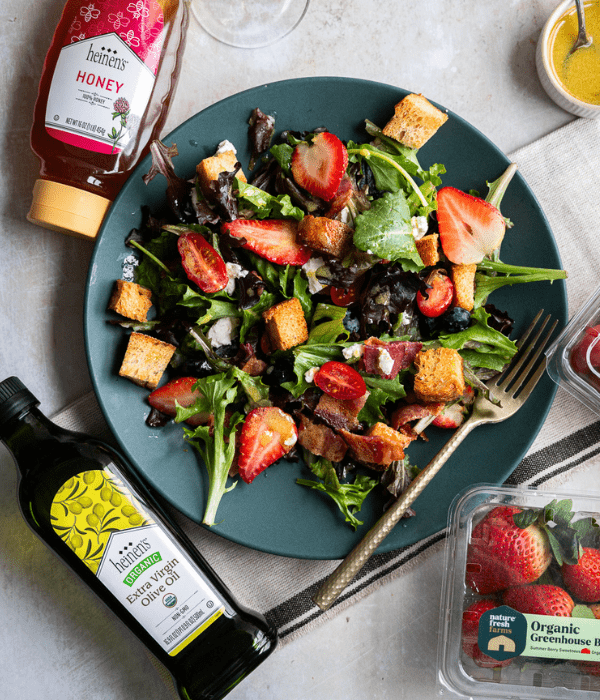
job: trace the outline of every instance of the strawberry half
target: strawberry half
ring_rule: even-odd
[[[237,238],[243,238],[247,241],[241,246],[252,251],[264,258],[277,264],[284,265],[302,266],[311,258],[311,249],[298,243],[296,238],[297,230],[297,222],[292,220],[269,220],[238,219],[221,224],[221,233],[227,233]]]
[[[470,195],[452,187],[444,187],[437,193],[437,217],[442,249],[449,261],[458,264],[469,264],[481,262],[485,256],[490,255],[502,242],[505,232],[505,221],[498,209],[484,200]]]
[[[193,390],[193,385],[197,382],[197,378],[191,377],[182,377],[170,381],[166,384],[156,389],[148,396],[148,400],[151,406],[156,409],[167,415],[176,417],[176,402],[183,407],[187,407],[194,403],[201,395],[197,390]],[[199,413],[186,420],[188,424],[195,426],[208,423],[210,419],[210,414],[206,413]]]
[[[296,146],[293,152],[291,162],[291,170],[295,182],[313,195],[328,201],[332,200],[337,193],[348,164],[348,153],[342,141],[332,133],[326,132],[321,132],[314,137],[311,143],[302,142]]]
[[[263,407],[254,409],[248,413],[241,431],[239,447],[238,466],[240,476],[247,484],[251,483],[258,474],[289,452],[296,443],[298,434],[294,420],[287,413],[276,407]]]
[[[521,512],[520,508],[512,506],[499,506],[490,511],[473,529],[467,557],[466,574],[466,582],[476,592],[482,595],[493,593],[509,587],[532,582],[539,578],[550,564],[552,556],[547,533],[534,523],[523,529],[515,525],[514,516]]]

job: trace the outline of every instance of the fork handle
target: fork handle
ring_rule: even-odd
[[[330,575],[311,600],[322,610],[327,610],[337,599],[342,592],[391,531],[406,511],[422,492],[465,438],[481,421],[473,416],[458,428],[450,439],[393,504],[379,519],[361,540]]]

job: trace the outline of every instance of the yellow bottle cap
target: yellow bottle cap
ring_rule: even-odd
[[[95,238],[99,230],[105,215],[112,202],[108,199],[81,189],[53,181],[38,179],[35,183],[33,191],[33,200],[27,219],[33,223],[49,229],[84,238]]]

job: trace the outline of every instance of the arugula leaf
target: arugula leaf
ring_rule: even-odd
[[[298,207],[294,206],[289,195],[285,194],[274,196],[259,188],[235,178],[235,189],[237,192],[238,201],[243,207],[252,210],[258,219],[272,218],[277,219],[292,218],[299,221],[303,219],[304,215],[303,210]]]
[[[473,312],[470,317],[476,322],[465,330],[452,334],[439,336],[438,341],[444,347],[451,348],[459,351],[472,367],[486,367],[492,369],[501,364],[500,368],[504,366],[514,355],[517,351],[516,344],[500,332],[489,327],[487,320],[491,317],[482,306]]]
[[[269,387],[264,384],[261,376],[252,376],[237,367],[233,366],[230,371],[231,373],[239,382],[248,399],[248,406],[244,408],[248,411],[258,407],[271,406],[272,404],[269,398]]]
[[[237,400],[238,395],[237,378],[232,372],[226,372],[199,379],[193,387],[202,394],[188,409],[177,406],[176,422],[181,422],[200,412],[210,412],[214,417],[213,427],[202,426],[192,429],[184,426],[185,439],[200,453],[209,477],[208,497],[202,523],[210,526],[214,525],[217,511],[222,496],[237,484],[227,487],[228,473],[234,458],[236,446],[235,434],[238,426],[243,420],[243,416],[236,412],[229,420],[225,428],[225,417],[226,407]]]
[[[349,338],[349,333],[342,322],[346,316],[347,310],[343,307],[323,303],[319,303],[316,308],[313,316],[308,339],[306,344],[322,344],[335,343]]]
[[[344,515],[346,521],[355,529],[364,523],[354,515],[359,512],[366,497],[377,484],[377,480],[369,478],[365,475],[357,475],[353,483],[340,483],[334,468],[330,461],[321,458],[309,465],[311,470],[321,481],[317,481],[306,479],[297,479],[297,483],[322,492],[330,496]]]
[[[417,250],[412,231],[411,216],[406,197],[402,191],[394,194],[387,193],[373,202],[370,209],[357,216],[355,223],[354,243],[357,248],[369,253],[373,253],[381,258],[399,262],[404,270],[415,272],[420,271],[424,266]]]
[[[400,378],[407,373],[400,373],[393,379],[385,379],[380,377],[360,372],[370,393],[358,417],[359,421],[365,421],[371,425],[383,419],[383,415],[380,407],[391,401],[396,401],[406,396],[406,392]]]
[[[559,270],[518,266],[503,263],[499,261],[484,259],[478,266],[478,271],[475,278],[475,308],[485,305],[490,294],[498,288],[509,285],[542,281],[551,281],[567,278],[567,271]],[[490,271],[491,275],[483,274]]]

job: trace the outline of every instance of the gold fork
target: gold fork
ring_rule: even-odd
[[[542,309],[517,343],[518,351],[508,368],[501,374],[486,383],[494,398],[500,401],[499,405],[488,400],[482,395],[478,395],[474,402],[471,416],[456,431],[446,444],[367,533],[326,580],[312,599],[321,610],[327,610],[335,601],[393,528],[406,511],[431,481],[459,445],[474,428],[483,424],[501,422],[513,415],[525,402],[543,374],[545,367],[544,361],[538,361],[556,326],[556,320],[539,344],[537,344],[551,317],[546,317],[528,345],[524,348],[543,313]]]

